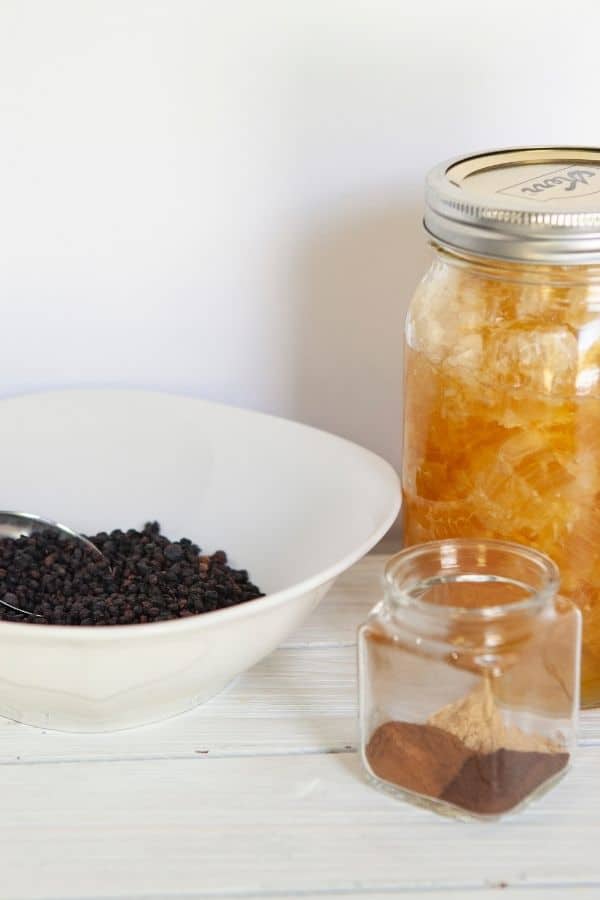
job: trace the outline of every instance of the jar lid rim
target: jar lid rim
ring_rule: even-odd
[[[495,150],[450,159],[433,168],[426,178],[424,227],[434,241],[451,250],[469,252],[482,256],[523,263],[542,263],[562,265],[587,265],[600,263],[600,147],[537,146]]]

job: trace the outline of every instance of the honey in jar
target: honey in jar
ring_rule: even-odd
[[[428,175],[425,223],[436,257],[413,297],[406,324],[403,482],[405,543],[409,545],[435,539],[470,537],[506,539],[537,548],[552,558],[561,570],[561,593],[577,603],[583,613],[582,705],[600,706],[600,149],[540,148],[498,152],[447,162]]]

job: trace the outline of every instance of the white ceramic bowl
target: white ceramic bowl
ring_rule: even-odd
[[[154,721],[193,707],[221,691],[233,678],[272,651],[315,608],[335,579],[373,546],[393,522],[400,505],[398,478],[390,466],[372,453],[340,438],[285,420],[189,398],[137,391],[80,390],[31,395],[0,402],[1,507],[53,518],[85,533],[144,525],[146,520],[158,520],[168,537],[190,537],[208,552],[225,548],[232,564],[244,568],[268,596],[239,606],[181,620],[146,625],[94,627],[46,626],[0,622],[0,715],[36,726],[75,731],[106,731]]]

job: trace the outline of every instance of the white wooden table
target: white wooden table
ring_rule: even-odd
[[[356,752],[355,630],[376,598],[382,557],[370,556],[341,578],[318,612],[283,646],[205,707],[159,725],[111,735],[63,735],[0,721],[0,900],[28,898],[119,898],[123,900],[190,900],[208,897],[388,897],[396,892],[403,898],[509,898],[517,900],[600,899],[600,715],[585,714],[581,731],[581,750],[572,772],[556,789],[521,815],[494,825],[460,824],[399,802],[368,787],[362,779]]]

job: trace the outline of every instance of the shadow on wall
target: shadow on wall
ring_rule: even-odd
[[[299,295],[296,303],[297,317],[294,339],[294,418],[332,431],[366,446],[382,455],[399,468],[401,451],[402,377],[402,352],[404,317],[414,288],[427,266],[430,252],[421,227],[422,208],[407,209],[392,207],[341,217],[314,233],[302,245],[296,257],[295,288]]]
[[[294,341],[295,357],[293,368],[293,418],[329,430],[363,445],[383,456],[399,471],[401,460],[403,351],[404,319],[414,288],[427,267],[431,252],[421,227],[422,203],[407,208],[397,205],[369,209],[339,217],[323,226],[302,244],[295,260],[294,284],[298,293]]]

